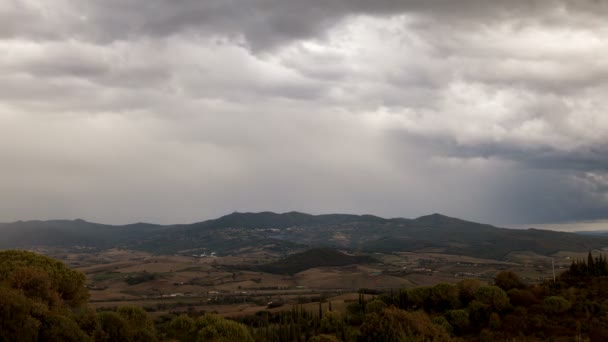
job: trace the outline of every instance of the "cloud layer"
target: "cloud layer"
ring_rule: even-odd
[[[112,223],[139,221],[190,222],[231,212],[256,210],[371,213],[387,216],[414,216],[435,212],[495,223],[548,222],[606,218],[608,214],[608,100],[604,97],[608,90],[608,30],[602,23],[608,12],[608,5],[598,1],[287,1],[193,1],[143,0],[121,1],[15,0],[0,3],[0,157],[2,163],[0,220],[78,217]]]

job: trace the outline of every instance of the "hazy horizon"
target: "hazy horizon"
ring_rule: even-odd
[[[608,220],[590,220],[586,221],[536,223],[512,224],[504,224],[488,222],[478,222],[476,223],[489,224],[500,228],[519,229],[531,229],[529,228],[568,232],[595,231],[608,231]],[[111,223],[96,221],[80,217],[66,218],[58,218],[38,219],[34,220],[24,219],[8,222],[0,222],[0,224],[8,224],[21,221],[33,221],[74,220],[82,220],[93,223],[113,225],[125,225],[141,223],[164,225],[169,224],[192,224],[218,218],[235,213],[262,213],[260,212],[244,212],[237,211],[214,217],[202,218],[194,221],[184,222],[180,221],[174,222],[163,222],[165,223],[147,221]],[[437,214],[448,216],[441,213],[430,213],[416,217],[406,217],[402,216],[386,217],[381,216],[370,213],[342,213],[332,212],[312,213],[297,211],[296,212],[313,215],[341,214],[348,215],[369,215],[381,217],[387,219],[394,219],[398,218],[413,219],[428,215]],[[286,214],[290,212],[271,212],[277,214]],[[454,217],[463,220],[472,221],[463,217]],[[270,211],[261,211],[265,213]]]

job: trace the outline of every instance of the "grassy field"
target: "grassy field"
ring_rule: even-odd
[[[336,267],[313,268],[291,275],[272,274],[250,270],[246,266],[275,260],[267,254],[260,254],[261,260],[256,258],[254,252],[240,256],[214,257],[161,256],[128,250],[112,249],[104,251],[80,253],[68,253],[58,250],[45,250],[46,254],[59,258],[71,266],[85,273],[91,296],[91,305],[97,309],[125,305],[141,306],[155,316],[173,312],[202,311],[218,313],[225,316],[250,314],[266,309],[267,302],[280,302],[286,305],[271,310],[283,310],[296,303],[316,301],[322,296],[331,301],[333,310],[340,310],[347,305],[349,300],[356,299],[358,289],[365,288],[389,291],[420,286],[430,286],[443,282],[454,283],[465,278],[475,278],[490,282],[500,270],[511,270],[520,274],[525,281],[532,282],[552,277],[552,260],[558,273],[568,267],[573,259],[587,257],[584,253],[559,252],[549,258],[528,252],[513,252],[503,261],[437,253],[437,251],[411,252],[371,255],[378,262]],[[314,312],[318,312],[318,303],[302,304]]]

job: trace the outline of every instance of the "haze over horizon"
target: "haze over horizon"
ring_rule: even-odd
[[[345,1],[248,0],[244,2],[144,0],[77,1],[61,0],[36,1],[18,0],[0,2],[0,63],[0,202],[0,222],[35,219],[83,218],[88,221],[119,224],[136,222],[171,223],[195,222],[237,211],[255,211],[372,214],[384,217],[416,217],[436,212],[472,221],[504,225],[590,221],[608,219],[608,98],[608,27],[604,24],[608,11],[608,2],[584,1]]]

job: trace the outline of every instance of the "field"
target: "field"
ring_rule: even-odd
[[[490,282],[498,271],[511,270],[521,275],[524,280],[531,283],[552,277],[552,260],[557,274],[568,267],[574,258],[583,258],[586,254],[560,252],[550,257],[542,256],[529,252],[513,252],[503,261],[437,253],[432,251],[392,253],[388,254],[376,253],[371,255],[376,261],[372,263],[342,266],[313,268],[291,275],[274,274],[256,271],[249,267],[279,259],[278,255],[251,253],[239,256],[203,257],[168,255],[154,255],[144,252],[120,249],[75,251],[76,250],[47,249],[38,251],[62,260],[68,265],[85,273],[91,296],[91,305],[96,308],[106,308],[127,305],[141,306],[155,316],[173,312],[203,311],[216,312],[225,316],[252,314],[272,306],[278,306],[274,310],[289,308],[291,304],[312,302],[311,307],[318,311],[318,300],[331,301],[335,310],[345,306],[360,289],[383,291],[434,285],[441,282],[455,283],[464,278],[474,278]]]

